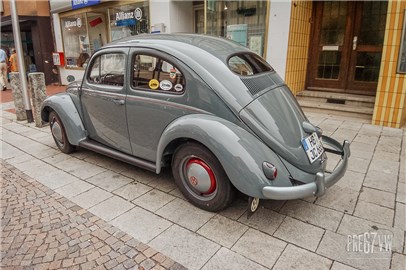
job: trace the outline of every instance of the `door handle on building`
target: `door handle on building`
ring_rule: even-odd
[[[357,42],[358,38],[359,37],[355,36],[353,38],[353,50],[356,50],[357,48]]]

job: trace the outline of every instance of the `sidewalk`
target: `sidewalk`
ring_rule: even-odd
[[[2,177],[0,181],[1,189],[2,220],[1,225],[2,230],[1,237],[1,269],[14,269],[18,267],[33,267],[37,269],[59,269],[63,268],[80,269],[183,269],[183,267],[155,250],[143,244],[60,195],[21,172],[7,162],[1,161],[1,173]]]
[[[352,154],[346,175],[322,197],[290,201],[261,201],[260,209],[248,220],[246,215],[247,201],[237,200],[227,209],[219,213],[210,213],[196,208],[184,200],[174,183],[169,172],[157,175],[82,149],[70,155],[61,154],[56,148],[48,127],[42,128],[23,122],[16,122],[13,114],[3,110],[10,107],[10,103],[3,103],[1,138],[2,159],[30,177],[34,186],[42,184],[49,188],[58,199],[70,204],[76,204],[115,229],[121,231],[190,269],[334,269],[405,269],[406,263],[405,235],[406,227],[405,207],[406,199],[406,130],[378,127],[358,120],[311,113],[307,113],[311,121],[323,129],[325,135],[330,135],[340,141],[347,139],[351,141]],[[338,160],[330,157],[329,167],[334,167]],[[2,211],[15,204],[8,203],[4,206],[2,201]],[[45,191],[45,198],[53,198]],[[16,225],[21,230],[25,225]]]

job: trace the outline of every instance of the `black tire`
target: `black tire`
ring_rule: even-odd
[[[75,146],[69,143],[64,126],[58,115],[55,111],[51,111],[49,115],[49,121],[51,132],[52,135],[57,146],[63,153],[68,154],[74,151],[76,148]]]
[[[224,209],[233,201],[234,197],[235,191],[219,161],[208,149],[196,143],[186,143],[177,149],[173,156],[172,163],[172,171],[176,184],[182,193],[191,203],[200,208],[208,211],[215,212]],[[193,174],[197,174],[202,179],[197,179]],[[195,173],[200,171],[201,174]],[[213,183],[214,176],[214,185]]]

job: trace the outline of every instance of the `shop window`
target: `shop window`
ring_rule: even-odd
[[[113,7],[109,9],[110,21],[111,37],[110,35],[112,41],[123,38],[144,33],[149,33],[149,1],[144,1],[136,3]]]
[[[155,91],[176,94],[180,94],[184,92],[185,84],[184,77],[177,67],[168,62],[156,57],[147,55],[136,55],[133,62],[133,73],[132,86],[140,90]]]
[[[85,14],[79,14],[67,17],[61,19],[61,24],[62,32],[66,62],[66,66],[72,68],[82,66],[88,57],[89,59],[90,53],[89,42],[87,36],[86,21]]]
[[[101,55],[94,59],[88,75],[88,81],[95,84],[105,85],[120,86],[124,86],[125,62],[125,58],[124,54],[116,53],[112,53],[106,54]]]
[[[264,46],[265,32],[267,23],[266,18],[266,13],[269,1],[222,1],[206,0],[206,6],[207,10],[206,21],[207,28],[206,33],[210,35],[226,37],[235,41],[240,44],[249,48],[260,56],[264,56]]]

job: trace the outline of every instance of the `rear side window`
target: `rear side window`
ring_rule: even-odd
[[[133,72],[132,85],[133,87],[141,90],[162,92],[174,94],[183,94],[185,87],[185,80],[183,75],[178,68],[174,65],[158,57],[147,55],[135,55],[133,62]]]
[[[103,54],[98,56],[92,63],[92,65],[88,74],[88,81],[95,84],[105,85],[122,86],[124,85],[125,58],[124,54],[118,53],[109,53]]]
[[[255,54],[238,54],[240,55],[235,55],[229,58],[228,65],[231,71],[239,75],[244,76],[249,76],[257,74],[266,72],[273,71],[272,67],[262,58]]]

